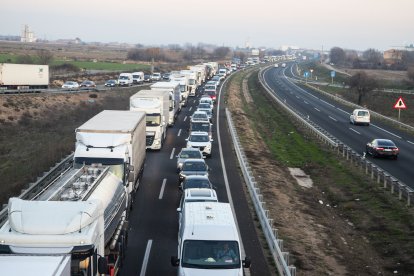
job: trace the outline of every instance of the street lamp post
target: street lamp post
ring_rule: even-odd
[[[312,78],[313,69],[310,69],[311,76],[311,80]]]

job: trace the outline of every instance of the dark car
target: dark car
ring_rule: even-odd
[[[83,81],[80,85],[80,88],[83,89],[92,89],[96,88],[96,84],[92,81],[88,80]]]
[[[144,76],[144,82],[151,82],[152,81],[151,76],[152,75],[146,74]]]
[[[366,154],[370,154],[374,157],[391,157],[395,159],[397,159],[399,154],[399,149],[392,140],[386,139],[375,139],[366,144]]]
[[[179,183],[180,183],[185,180],[186,177],[190,175],[198,175],[207,176],[208,178],[209,172],[209,168],[205,162],[204,159],[186,159],[183,163],[181,170],[179,174]]]
[[[162,79],[168,81],[170,80],[170,73],[165,73],[162,75]]]
[[[109,80],[105,82],[105,86],[108,87],[114,87],[118,85],[118,84],[117,80]]]
[[[209,180],[210,179],[206,176],[198,175],[189,175],[191,176],[187,176],[183,182],[181,183],[180,188],[182,190],[194,188],[201,188],[199,189],[206,188],[213,189],[215,188]]]

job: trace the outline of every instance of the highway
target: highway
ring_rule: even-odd
[[[414,136],[387,125],[372,118],[370,126],[357,126],[349,123],[349,116],[352,111],[352,109],[309,89],[304,89],[296,85],[289,77],[293,77],[293,63],[291,63],[285,68],[278,68],[270,67],[263,72],[264,80],[271,88],[274,94],[295,110],[317,124],[338,139],[350,147],[355,151],[362,155],[365,150],[365,145],[373,139],[377,138],[392,139],[400,150],[400,154],[397,161],[385,158],[372,158],[370,155],[366,157],[375,164],[386,171],[399,180],[414,189],[414,171],[411,167],[414,162]]]
[[[178,220],[177,209],[181,194],[178,188],[178,176],[176,172],[176,156],[182,147],[185,147],[190,118],[198,102],[198,97],[190,97],[188,105],[180,113],[174,126],[168,129],[165,143],[160,151],[147,151],[147,155],[143,177],[134,202],[133,209],[129,218],[129,231],[128,244],[123,266],[121,270],[121,275],[177,275],[177,269],[170,264],[170,257],[177,255]],[[219,103],[215,106],[213,122],[213,146],[212,157],[205,160],[211,169],[210,174],[210,179],[216,189],[220,202],[233,202],[245,253],[242,257],[249,256],[252,260],[250,271],[251,275],[271,275],[253,222],[242,187],[243,183],[240,177],[225,119],[223,99],[220,94]],[[220,152],[218,134],[220,133],[222,155]],[[226,170],[223,170],[223,164]]]

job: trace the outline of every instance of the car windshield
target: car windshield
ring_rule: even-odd
[[[186,178],[186,179],[183,184],[183,189],[196,188],[211,188],[211,185],[208,179],[202,178],[190,179],[192,178]]]
[[[195,84],[195,80],[194,79],[190,79],[189,81],[189,85],[194,85]]]
[[[199,106],[199,108],[203,108],[211,110],[209,109],[211,108],[210,104],[206,103],[200,103]]]
[[[203,123],[193,122],[195,123],[191,123],[190,127],[190,131],[199,131],[210,132],[210,123]]]
[[[395,147],[395,145],[392,141],[388,140],[377,140],[378,147],[379,146],[394,147]]]
[[[366,111],[358,111],[357,116],[367,116],[370,114]]]
[[[192,142],[209,142],[209,138],[208,135],[191,135],[189,140]]]
[[[201,153],[198,151],[183,151],[179,156],[179,158],[202,158]]]
[[[215,90],[215,86],[209,85],[207,86],[205,86],[205,90]]]
[[[202,111],[206,112],[208,116],[211,116],[211,111],[210,107],[206,108],[199,108],[200,111]]]
[[[182,167],[182,170],[185,171],[206,171],[207,169],[206,164],[203,162],[185,162]]]
[[[207,119],[206,113],[197,113],[193,114],[192,118],[195,119]]]
[[[185,240],[183,245],[182,256],[182,266],[185,267],[203,269],[233,269],[241,267],[240,261],[239,246],[237,241],[225,241],[203,240]]]
[[[156,126],[160,125],[161,121],[161,117],[160,114],[146,114],[146,125],[149,126]]]

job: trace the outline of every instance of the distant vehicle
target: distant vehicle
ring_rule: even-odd
[[[183,182],[187,176],[192,175],[200,175],[207,176],[208,178],[209,172],[209,168],[205,162],[204,159],[186,159],[183,163],[182,168],[179,174],[179,183]]]
[[[151,80],[154,81],[160,81],[161,79],[161,73],[158,73],[154,72],[151,76]]]
[[[109,80],[107,80],[104,85],[106,86],[104,87],[116,87],[118,85],[118,81],[113,79]]]
[[[142,84],[144,81],[144,73],[142,72],[133,72],[132,75],[133,84]]]
[[[207,113],[203,111],[195,111],[191,117],[191,122],[209,122],[209,119]]]
[[[96,84],[92,81],[88,80],[83,81],[80,85],[80,89],[91,89],[96,88]]]
[[[190,132],[194,132],[198,131],[207,132],[211,140],[212,136],[212,124],[209,122],[196,122],[192,121],[190,124]]]
[[[181,184],[180,188],[181,190],[192,189],[196,188],[201,189],[205,188],[210,189],[214,189],[214,187],[207,176],[195,175],[190,175],[192,176],[187,176],[183,182]]]
[[[204,111],[207,115],[208,118],[211,123],[212,121],[212,110],[208,104],[207,107],[199,107],[198,106],[197,111]]]
[[[279,67],[279,64],[275,63],[277,64],[274,64],[274,67],[277,68]]]
[[[281,67],[282,66],[284,69],[286,67],[286,63],[282,63]]]
[[[370,124],[370,114],[369,110],[363,109],[355,109],[350,116],[350,123],[354,124],[355,125],[360,124],[369,126]]]
[[[211,139],[208,133],[199,131],[195,131],[190,133],[189,137],[186,139],[188,148],[198,148],[202,153],[204,155],[208,157],[211,157],[212,153],[212,145],[213,139]]]
[[[216,82],[216,86],[219,86],[221,81],[221,77],[217,75],[216,75],[212,77],[211,81],[215,81]]]
[[[182,148],[182,149],[178,155],[177,156],[177,171],[180,171],[183,164],[186,159],[203,159],[204,157],[198,148]]]
[[[204,109],[208,109],[212,114],[213,110],[213,107],[209,104],[211,103],[204,102],[203,103],[199,103],[199,105],[197,107],[198,110],[204,111]]]
[[[144,82],[152,82],[151,75],[147,74],[145,74],[144,77]]]
[[[164,80],[168,80],[166,81],[170,80],[170,73],[165,73],[162,75],[162,79]]]
[[[133,83],[133,77],[131,73],[121,73],[118,78],[118,84],[121,86],[131,86]]]
[[[79,83],[74,81],[67,81],[62,85],[62,89],[69,90],[78,90],[80,87]]]
[[[366,153],[371,155],[374,157],[391,157],[395,159],[397,159],[399,154],[399,149],[392,140],[386,139],[375,139],[366,144]]]
[[[19,90],[30,89],[47,89],[49,85],[49,65],[17,64],[0,63],[0,88],[7,89],[15,89]]]
[[[212,99],[211,100],[210,96],[206,95],[206,96],[201,97],[199,101],[199,104],[206,103],[210,104],[212,110],[214,107],[214,103]]]
[[[216,101],[216,96],[217,98],[216,93],[216,91],[210,90],[206,91],[204,91],[204,94],[208,95],[212,100],[214,104]]]

